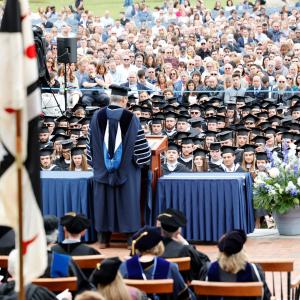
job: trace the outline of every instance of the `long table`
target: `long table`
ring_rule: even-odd
[[[190,240],[215,242],[227,231],[233,229],[244,229],[248,234],[254,230],[254,216],[252,202],[252,183],[250,174],[246,173],[186,173],[180,174],[176,173],[161,177],[158,181],[156,196],[153,206],[149,205],[150,215],[145,222],[149,224],[155,222],[155,218],[160,212],[169,207],[173,207],[182,211],[186,214],[188,221],[187,227],[183,229],[186,237]],[[73,211],[87,215],[90,219],[92,224],[90,229],[85,236],[86,240],[95,240],[93,205],[93,176],[92,172],[49,172],[45,171],[41,173],[41,179],[43,202],[43,215],[51,214],[61,217],[67,212]],[[61,227],[59,239],[63,239]]]
[[[154,218],[165,209],[170,207],[182,211],[187,217],[188,222],[186,228],[183,228],[183,233],[188,240],[215,242],[225,233],[233,229],[243,229],[248,233],[253,232],[255,226],[252,199],[252,181],[250,173],[174,173],[161,177],[158,181],[155,206],[153,210],[152,221],[154,224]]]

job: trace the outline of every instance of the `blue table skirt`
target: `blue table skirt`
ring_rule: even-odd
[[[43,215],[51,214],[60,217],[66,213],[72,211],[87,215],[91,221],[91,228],[87,232],[85,236],[85,240],[93,240],[96,238],[93,225],[92,202],[92,198],[93,172],[77,172],[43,171],[41,174],[41,185],[43,204]],[[61,225],[60,228],[59,240],[62,240],[63,236]]]
[[[188,222],[186,227],[183,233],[188,240],[216,242],[223,234],[233,229],[243,229],[248,233],[253,232],[255,226],[252,199],[252,182],[251,175],[247,173],[183,173],[185,174],[174,173],[160,178],[157,186],[156,203],[152,217],[152,221],[154,224],[155,217],[165,209],[170,207],[181,210],[187,216]]]

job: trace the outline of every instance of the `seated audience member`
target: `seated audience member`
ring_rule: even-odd
[[[209,151],[202,149],[195,149],[193,153],[193,172],[207,172],[208,170],[208,162],[207,155],[209,152]]]
[[[127,300],[135,299],[138,300],[147,299],[146,295],[137,289],[132,287],[126,286],[120,273],[119,268],[122,262],[118,257],[112,257],[106,259],[99,264],[96,269],[93,273],[90,278],[91,282],[96,286],[98,292],[107,300],[112,300],[116,299]]]
[[[166,175],[175,172],[179,173],[182,172],[190,172],[190,171],[186,166],[179,162],[178,163],[179,153],[179,147],[177,144],[173,143],[169,143],[168,148],[166,152],[166,163],[162,165],[162,169],[163,175]]]
[[[60,218],[60,223],[64,229],[64,234],[65,240],[50,248],[54,252],[71,255],[71,256],[82,255],[96,255],[101,254],[97,250],[87,245],[81,241],[81,237],[85,235],[85,230],[90,226],[90,222],[87,217],[81,214],[77,214],[75,212],[71,212]]]
[[[191,269],[190,273],[187,277],[188,280],[193,280],[204,279],[206,275],[207,269],[207,264],[210,260],[206,255],[202,253],[197,251],[196,248],[188,243],[181,234],[181,227],[186,226],[187,221],[185,216],[182,212],[169,208],[157,216],[157,220],[160,224],[161,228],[161,234],[163,238],[163,242],[165,250],[162,257],[166,258],[189,257],[191,258]]]
[[[0,299],[7,300],[18,300],[18,295],[15,290],[16,265],[18,261],[18,250],[14,250],[10,252],[8,259],[8,271],[12,279],[5,283],[0,285]],[[25,294],[26,300],[57,300],[56,295],[51,292],[47,289],[43,287],[37,286],[32,284],[28,284],[25,290]]]
[[[120,267],[120,272],[124,278],[135,279],[173,279],[174,285],[173,295],[174,299],[194,299],[194,295],[188,288],[179,272],[178,267],[175,263],[171,263],[160,257],[164,253],[164,248],[160,231],[158,228],[146,226],[140,230],[133,236],[132,247],[132,253],[133,257],[122,263]]]
[[[15,234],[14,230],[10,227],[4,226],[0,226],[0,255],[8,255],[15,247]]]
[[[243,247],[247,239],[246,233],[242,230],[234,230],[226,234],[221,237],[218,243],[218,247],[219,251],[218,259],[210,265],[207,276],[207,281],[230,282],[252,282],[259,281],[263,282],[264,287],[263,288],[264,292],[262,300],[266,300],[270,299],[271,295],[268,287],[265,281],[264,273],[261,270],[257,265],[248,262],[248,258],[246,253]]]

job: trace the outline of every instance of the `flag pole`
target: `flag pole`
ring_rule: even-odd
[[[25,300],[24,280],[23,263],[23,197],[22,174],[23,163],[22,158],[22,136],[21,125],[22,115],[21,110],[16,110],[16,155],[17,175],[18,209],[18,227],[19,235],[18,233],[19,253],[19,300]]]

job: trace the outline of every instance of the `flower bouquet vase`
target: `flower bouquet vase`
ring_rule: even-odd
[[[291,208],[288,212],[281,214],[277,212],[274,212],[273,215],[274,216],[277,228],[280,235],[289,236],[300,235],[300,206],[298,206],[294,208]]]

